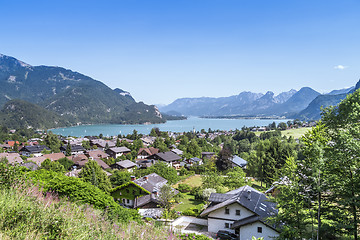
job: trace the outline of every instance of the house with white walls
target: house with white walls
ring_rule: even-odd
[[[265,240],[269,240],[273,239],[279,235],[279,230],[267,221],[268,218],[277,214],[276,203],[270,202],[266,195],[249,186],[244,186],[240,188],[224,194],[216,193],[212,193],[209,198],[210,205],[199,215],[202,217],[206,217],[208,222],[208,232],[216,233],[220,230],[225,230],[237,234],[240,240],[250,240],[253,236],[257,238],[261,237]]]

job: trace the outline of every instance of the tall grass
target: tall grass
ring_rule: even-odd
[[[11,189],[0,189],[0,239],[27,239],[31,240],[44,239],[67,239],[78,240],[82,239],[86,240],[95,239],[155,239],[179,239],[179,236],[174,235],[172,231],[161,227],[157,227],[153,224],[149,223],[140,224],[132,221],[128,224],[118,222],[114,222],[107,218],[103,212],[86,205],[79,206],[64,199],[59,199],[54,193],[43,193],[38,187],[31,185],[23,185],[19,184]]]

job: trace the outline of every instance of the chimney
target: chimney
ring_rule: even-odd
[[[136,176],[131,176],[131,181],[132,181],[136,180]]]
[[[248,194],[247,199],[250,200],[251,200],[251,190],[248,190],[247,193]]]
[[[144,176],[144,180],[147,181],[148,180],[148,176]]]

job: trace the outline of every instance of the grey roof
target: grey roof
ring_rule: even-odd
[[[194,162],[198,162],[203,161],[199,158],[195,157],[188,159]]]
[[[91,144],[94,144],[100,146],[100,147],[105,148],[106,146],[107,143],[110,148],[112,147],[116,147],[114,146],[116,145],[114,141],[109,141],[101,139],[93,139],[92,141],[91,139]]]
[[[161,203],[157,200],[157,195],[153,193],[149,195],[145,195],[135,199],[134,206],[134,208],[139,208],[151,202],[155,202],[153,203],[157,204]]]
[[[216,153],[212,152],[203,152],[200,154],[205,155],[214,155]]]
[[[260,217],[256,215],[252,215],[252,216],[247,217],[236,221],[234,222],[231,228],[234,229],[238,228],[245,225],[253,223],[260,220]]]
[[[231,227],[233,229],[239,228],[246,225],[251,224],[255,222],[259,221],[276,231],[279,232],[275,225],[271,225],[266,219],[259,217],[261,216],[255,215],[253,215],[248,217],[235,221]]]
[[[245,186],[222,195],[229,194],[233,196],[222,202],[211,206],[202,212],[200,216],[205,216],[211,212],[223,207],[229,205],[233,203],[237,203],[241,205],[251,211],[257,215],[262,219],[277,214],[278,210],[276,208],[276,203],[270,202],[266,196],[266,195],[249,186]],[[210,196],[210,198],[220,199],[223,198],[225,199],[229,196],[221,196],[221,194],[217,194],[213,196],[215,197]]]
[[[51,150],[51,149],[44,145],[35,145],[33,146],[25,146],[19,150],[21,151],[19,152],[25,151],[31,153],[39,153],[45,149],[47,150]]]
[[[227,200],[237,195],[235,194],[227,194],[215,193],[211,193],[211,194],[208,200],[210,202],[219,203]]]
[[[77,152],[81,151],[83,152],[86,150],[80,145],[70,144],[71,148],[72,153],[73,152]],[[60,147],[61,152],[62,151],[66,151],[67,147],[67,145],[64,145]]]
[[[122,168],[126,168],[126,169],[135,167],[136,165],[136,164],[129,160],[124,160],[122,161],[121,161],[114,163]]]
[[[28,163],[22,163],[21,166],[23,166],[27,168],[32,171],[34,171],[38,169],[38,165],[35,165],[37,164],[30,162],[26,162]]]
[[[171,151],[178,155],[182,155],[183,153],[183,151],[176,148],[174,149],[171,150]]]
[[[132,151],[126,147],[113,147],[107,150],[113,152],[115,153],[119,153],[130,152]]]
[[[139,160],[136,162],[138,166],[139,165],[141,167],[147,168],[153,165],[152,161],[150,160],[145,159],[143,160]]]
[[[132,181],[145,189],[151,193],[155,192],[159,192],[160,188],[165,184],[167,183],[167,180],[155,173],[151,173],[151,174],[145,176],[141,178]]]
[[[162,160],[168,162],[177,161],[181,159],[182,158],[173,152],[170,151],[166,152],[161,152],[154,155],[156,156]]]
[[[109,164],[106,164],[103,160],[99,159],[95,159],[95,160],[98,164],[98,165],[104,169],[106,169],[111,168],[107,165]]]
[[[247,161],[236,155],[235,155],[230,159],[232,162],[232,163],[240,167],[245,167],[247,165]]]

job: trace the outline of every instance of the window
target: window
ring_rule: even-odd
[[[236,210],[236,215],[240,216],[240,210]]]
[[[229,214],[229,209],[227,208],[225,208],[225,214]]]
[[[257,229],[258,233],[262,233],[262,227],[258,227]]]
[[[225,228],[230,228],[230,224],[229,223],[225,223]]]
[[[127,199],[127,203],[130,203],[130,201],[131,200]]]

